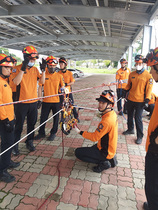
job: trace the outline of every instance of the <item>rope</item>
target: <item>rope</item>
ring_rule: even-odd
[[[39,210],[45,205],[48,200],[58,189],[60,185],[60,171],[59,166],[63,158],[64,154],[64,144],[63,131],[62,133],[62,155],[59,162],[58,163],[57,167],[58,175],[58,183],[56,188],[48,197],[40,206],[37,210]]]
[[[0,157],[2,155],[13,147],[20,142],[25,138],[31,134],[32,133],[43,125],[55,116],[62,111],[62,109],[60,110],[53,115],[48,119],[36,128],[29,133],[23,137],[18,141],[8,148],[1,153],[0,152]]]
[[[29,99],[18,101],[6,103],[4,104],[0,104],[0,107],[3,106],[15,104],[26,102],[36,100],[40,100],[41,99],[53,97],[63,95],[65,94],[63,93],[59,94],[58,94],[46,96],[40,97]],[[109,84],[105,84],[103,83],[102,85],[88,88],[78,90],[70,92],[69,91],[69,95],[71,93],[83,92],[81,91],[89,90],[101,87],[108,86],[117,85],[115,84],[118,84],[113,82]]]

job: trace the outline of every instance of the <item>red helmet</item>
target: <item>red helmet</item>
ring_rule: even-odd
[[[123,63],[127,64],[128,63],[126,59],[122,58],[120,61],[121,65]]]
[[[48,56],[46,59],[48,65],[55,66],[59,63],[58,62],[56,58],[52,56]]]
[[[96,98],[96,100],[106,102],[107,99],[111,104],[112,102],[113,106],[114,106],[115,101],[114,96],[114,92],[111,90],[104,90],[100,96],[100,98]]]
[[[62,56],[59,60],[59,63],[65,63],[67,67],[67,59],[66,59],[63,57]]]
[[[10,56],[5,55],[7,54],[2,54],[1,52],[0,57],[0,66],[1,66],[13,67],[14,66],[13,62],[14,64],[14,61],[12,57]]]
[[[25,56],[30,58],[31,59],[38,59],[39,58],[38,53],[35,47],[34,47],[30,45],[31,46],[26,46],[22,51],[23,55],[24,53],[24,58]]]
[[[146,58],[146,62],[148,66],[153,66],[157,64],[158,64],[158,47],[153,50],[149,50],[151,51],[147,54]]]
[[[135,58],[135,63],[143,63],[144,61],[144,57],[141,55],[136,55]]]

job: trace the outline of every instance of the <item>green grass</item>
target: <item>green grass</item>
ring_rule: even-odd
[[[117,70],[116,68],[110,69],[100,69],[90,68],[80,67],[76,66],[76,69],[78,69],[84,72],[85,73],[90,73],[105,74],[115,74]]]

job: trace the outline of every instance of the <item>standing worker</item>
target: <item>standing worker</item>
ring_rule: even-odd
[[[64,88],[64,83],[62,75],[56,72],[56,67],[58,63],[57,59],[55,57],[51,56],[50,56],[46,58],[46,62],[47,64],[45,81],[44,85],[43,85],[40,84],[39,89],[39,95],[43,96],[42,95],[42,86],[43,86],[44,90],[44,96],[54,95],[58,94],[59,90],[59,89]],[[53,96],[55,97],[45,98],[43,99],[42,106],[40,121],[40,125],[41,124],[47,120],[50,112],[51,110],[53,113],[54,114],[58,112],[60,108],[60,101],[59,96]],[[58,130],[59,114],[58,114],[54,116],[53,121],[53,126],[50,132],[50,137],[49,135],[48,140],[53,141],[56,136],[57,130]],[[34,138],[37,140],[41,138],[45,137],[45,126],[46,124],[42,125],[44,126],[41,126],[38,132],[38,135]],[[40,107],[41,106],[37,107],[40,108]]]
[[[16,71],[12,72],[12,77],[13,81],[17,86],[17,91],[16,93],[18,97],[17,97],[19,101],[24,100],[35,98],[37,98],[37,83],[38,79],[41,84],[44,84],[45,78],[45,68],[41,69],[42,73],[42,75],[41,75],[36,67],[34,67],[36,59],[40,58],[39,57],[36,49],[32,46],[28,46],[23,49],[24,60],[21,65],[16,66]],[[17,104],[15,113],[16,117],[15,132],[15,141],[16,143],[20,139],[23,128],[24,121],[26,116],[27,116],[27,134],[31,132],[33,130],[37,120],[37,100],[32,100],[34,101],[28,101],[20,103]],[[25,142],[27,148],[30,152],[35,150],[33,143],[34,136],[34,132],[28,136]],[[18,145],[18,143],[14,148],[13,154],[17,155],[19,154]]]
[[[117,98],[118,100],[117,104],[117,108],[119,113],[119,115],[127,114],[127,103],[125,100],[124,107],[123,109],[122,104],[122,98],[126,95],[126,91],[125,88],[127,84],[129,75],[130,74],[130,70],[131,69],[127,68],[127,63],[128,63],[126,59],[125,60],[124,58],[120,60],[121,66],[121,67],[118,71],[117,69],[116,76],[116,81],[118,82],[117,89]]]
[[[136,55],[135,58],[136,71],[130,73],[127,86],[125,87],[126,91],[129,91],[127,106],[128,118],[127,123],[128,129],[122,133],[125,135],[132,134],[134,134],[134,121],[133,123],[134,112],[135,110],[135,121],[137,134],[137,138],[135,142],[136,144],[140,144],[142,143],[143,133],[143,127],[142,116],[144,105],[147,106],[148,103],[151,98],[151,93],[153,85],[153,79],[151,75],[144,67],[144,62],[143,64],[144,59],[142,55]]]
[[[145,166],[145,192],[147,200],[148,201],[144,203],[144,209],[147,210],[157,210],[158,208],[158,120],[157,116],[158,112],[158,98],[156,98],[155,107],[154,109],[149,123],[147,137],[146,145],[146,149]],[[152,67],[150,72],[152,75],[156,83],[158,83],[158,47],[151,52],[146,56],[147,64],[147,65]]]
[[[67,68],[67,59],[66,59],[63,57],[62,57],[59,59],[60,69],[59,73],[63,76],[66,89],[67,87],[69,91],[70,92],[72,91],[72,89],[71,85],[73,85],[75,81],[75,78],[74,80],[72,72],[68,71]],[[78,114],[75,107],[73,107],[73,112],[74,116],[78,121],[79,122]],[[74,101],[72,93],[70,93],[69,96],[69,97],[71,100],[72,106],[74,103]],[[60,100],[61,105],[62,105],[63,99],[63,95],[62,97],[61,95]]]
[[[112,90],[104,90],[100,96],[100,97],[95,99],[99,101],[98,109],[101,113],[102,117],[102,119],[98,126],[96,130],[92,133],[85,131],[80,131],[75,125],[75,131],[79,134],[85,138],[98,143],[94,145],[91,147],[84,147],[78,148],[75,150],[75,154],[77,158],[83,161],[90,163],[94,163],[98,164],[97,166],[93,167],[93,171],[99,173],[112,167],[115,167],[117,164],[117,160],[115,155],[116,153],[118,134],[118,125],[117,116],[114,110],[113,111],[114,101],[114,94]]]
[[[1,153],[13,145],[14,141],[14,107],[12,103],[11,105],[1,106],[0,107],[0,126],[1,146]],[[13,102],[12,97],[12,91],[9,85],[6,80],[10,75],[11,71],[13,67],[13,58],[4,54],[0,54],[0,104],[3,104]],[[2,181],[8,183],[14,181],[15,181],[15,177],[8,173],[7,169],[15,168],[19,166],[21,164],[18,162],[13,162],[11,159],[11,153],[12,149],[9,149],[8,151],[1,155],[0,160],[0,181]]]

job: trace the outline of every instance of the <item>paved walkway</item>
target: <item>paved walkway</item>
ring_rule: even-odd
[[[118,163],[117,167],[105,171],[100,174],[92,172],[93,164],[86,163],[82,162],[75,158],[74,153],[75,148],[83,146],[90,146],[94,144],[91,141],[84,139],[73,131],[68,136],[64,136],[64,156],[62,161],[60,164],[60,185],[57,191],[51,197],[41,209],[42,210],[115,210],[129,210],[142,209],[142,205],[145,200],[144,187],[144,162],[145,150],[144,148],[148,123],[146,118],[144,122],[144,132],[145,136],[141,145],[136,145],[134,142],[137,136],[131,135],[126,137],[121,134],[126,128],[126,120],[122,117],[118,115],[119,129],[119,133],[117,153]],[[22,161],[19,167],[10,171],[16,178],[16,182],[7,184],[0,182],[0,209],[11,210],[37,210],[38,208],[52,192],[56,189],[58,181],[57,165],[60,160],[62,153],[62,143],[61,132],[59,128],[57,136],[53,142],[47,141],[47,137],[38,141],[33,141],[36,145],[36,151],[29,153],[25,146],[25,143],[20,143],[20,156],[11,158],[16,161]],[[74,94],[75,104],[85,107],[97,108],[97,101],[95,100],[105,88],[102,87]],[[76,81],[73,90],[97,86],[111,81],[115,81],[114,75],[94,75]],[[78,126],[83,130],[94,131],[100,120],[96,111],[81,109],[79,117],[81,121]],[[48,136],[51,126],[51,122],[49,122],[46,129]],[[25,125],[23,135],[26,133],[26,127]],[[111,89],[115,90],[115,86]],[[39,120],[37,124],[39,126]]]

